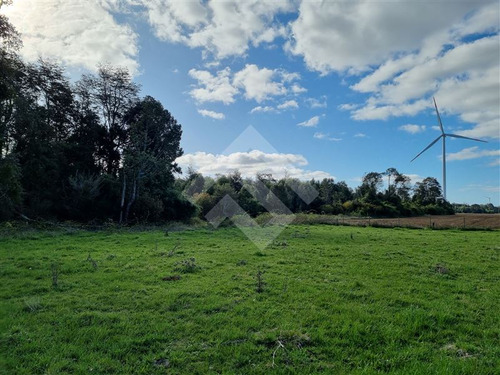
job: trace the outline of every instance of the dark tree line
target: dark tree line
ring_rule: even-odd
[[[181,126],[160,102],[149,96],[139,97],[140,87],[133,82],[127,70],[105,65],[99,66],[97,73],[84,75],[74,84],[70,83],[62,67],[55,63],[41,59],[35,63],[26,63],[17,55],[21,44],[20,36],[4,15],[0,16],[0,219],[9,219],[18,217],[84,221],[109,219],[122,222],[142,220],[160,220],[183,219],[192,215],[196,209],[174,189],[174,173],[180,171],[174,160],[182,154],[180,146]]]
[[[256,216],[267,211],[261,201],[271,202],[275,196],[293,213],[304,212],[322,214],[347,214],[379,216],[383,217],[410,216],[426,214],[453,214],[452,205],[442,199],[442,190],[436,178],[429,177],[412,186],[410,178],[400,173],[393,167],[382,173],[376,172],[367,173],[364,177],[361,184],[353,190],[343,181],[337,182],[330,178],[326,178],[322,180],[301,181],[297,179],[285,178],[276,180],[270,175],[258,175],[253,179],[245,179],[236,171],[228,175],[222,175],[215,178],[205,177],[193,171],[189,172],[187,177],[176,181],[177,189],[186,191],[192,196],[202,218],[227,194],[233,199],[251,216]],[[295,193],[299,190],[306,191],[312,189],[317,192],[316,198],[307,204]],[[261,181],[267,189],[264,193],[256,191],[255,179]],[[387,182],[387,188],[383,189],[385,178]]]
[[[487,203],[489,204],[471,204],[473,205],[465,204],[453,204],[454,209],[456,213],[485,213],[489,214],[496,213],[500,213],[500,207],[496,207],[491,203]]]

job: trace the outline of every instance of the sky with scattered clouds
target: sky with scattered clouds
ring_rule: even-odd
[[[448,200],[456,202],[499,204],[500,155],[499,150],[500,128],[500,6],[498,0],[454,1],[391,0],[387,1],[231,0],[14,0],[14,5],[0,9],[22,33],[24,46],[21,52],[25,59],[34,60],[41,56],[61,62],[74,80],[103,62],[128,67],[144,92],[160,100],[183,125],[183,146],[185,154],[180,161],[184,167],[191,166],[206,174],[224,173],[237,169],[249,177],[262,169],[277,176],[287,175],[304,179],[332,176],[355,187],[364,173],[395,167],[416,181],[426,176],[441,178],[441,148],[439,142],[410,164],[411,159],[440,135],[432,98],[436,98],[446,132],[489,141],[485,143],[447,137]],[[249,125],[269,144],[241,141],[241,135]],[[227,149],[238,138],[239,149]]]

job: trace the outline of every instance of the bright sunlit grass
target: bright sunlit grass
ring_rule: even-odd
[[[137,232],[128,231],[57,233],[29,232],[8,235],[0,240],[0,372],[7,374],[90,373],[104,374],[217,373],[374,373],[427,374],[431,373],[492,374],[500,368],[500,279],[498,231],[421,230],[362,228],[319,225],[288,226],[270,248],[260,251],[237,229],[199,230],[165,233],[161,231]]]

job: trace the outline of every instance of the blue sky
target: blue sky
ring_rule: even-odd
[[[356,187],[365,173],[394,167],[416,181],[432,175],[441,181],[441,142],[437,144],[412,163],[411,159],[440,134],[431,98],[436,97],[446,132],[487,140],[485,144],[461,139],[447,139],[447,191],[449,200],[455,202],[499,204],[500,166],[500,98],[499,1],[454,2],[384,1],[236,1],[98,0],[82,2],[77,0],[15,0],[13,6],[1,9],[24,36],[23,56],[30,61],[42,56],[60,61],[74,77],[104,62],[128,67],[142,87],[142,93],[158,98],[183,126],[182,146],[186,154],[178,161],[183,167],[191,166],[205,174],[223,173],[237,168],[249,177],[259,171],[305,179],[331,176]],[[266,150],[252,144],[225,152],[227,148],[248,126],[252,126],[274,149]]]

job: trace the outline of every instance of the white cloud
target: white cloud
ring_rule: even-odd
[[[288,100],[277,106],[276,108],[271,106],[257,106],[253,108],[250,112],[251,114],[256,113],[271,112],[275,112],[279,113],[280,110],[285,110],[293,108],[298,108],[298,103],[294,100]]]
[[[293,84],[291,87],[291,89],[292,93],[296,94],[300,94],[308,91],[306,89],[298,84]]]
[[[175,161],[184,169],[190,166],[204,175],[213,176],[217,174],[226,174],[238,170],[245,177],[255,177],[257,173],[270,173],[276,178],[281,178],[286,176],[306,180],[314,178],[319,179],[332,177],[329,173],[322,171],[311,171],[303,168],[309,164],[304,156],[298,154],[266,153],[258,150],[254,150],[249,152],[237,152],[226,155],[215,154],[200,152],[182,155]]]
[[[338,107],[339,110],[346,111],[351,111],[359,107],[359,105],[358,104],[350,103],[346,103],[344,104],[340,104]]]
[[[446,157],[448,161],[473,159],[485,157],[500,157],[500,150],[479,150],[478,146],[473,147],[465,148],[455,153],[449,153]]]
[[[321,132],[317,132],[312,136],[317,139],[322,139],[332,141],[340,141],[343,139],[339,138],[330,137],[329,134],[326,134]]]
[[[298,108],[299,106],[297,102],[298,101],[293,100],[289,100],[277,106],[278,109],[283,109],[281,110],[293,108]]]
[[[298,126],[309,127],[316,127],[319,122],[320,116],[314,116],[308,120],[301,122],[297,124]]]
[[[157,37],[163,40],[187,45],[192,48],[201,47],[204,51],[209,52],[219,59],[231,56],[240,56],[245,54],[250,46],[258,46],[264,43],[271,43],[278,37],[284,35],[284,27],[275,18],[276,14],[293,11],[293,1],[283,0],[263,1],[253,0],[240,1],[236,0],[213,1],[202,1],[198,0],[190,1],[166,0],[149,1],[141,0],[146,9],[149,22],[153,28]]]
[[[244,92],[245,98],[249,100],[253,99],[259,103],[272,97],[286,94],[288,90],[285,85],[286,82],[299,78],[299,74],[278,70],[273,70],[265,68],[260,69],[256,64],[248,64],[240,71],[235,73],[233,82],[235,87],[241,88]]]
[[[209,110],[203,109],[198,109],[198,113],[199,113],[204,117],[208,117],[219,120],[225,119],[225,117],[224,113],[221,113]]]
[[[407,102],[423,96],[446,83],[455,80],[458,76],[463,83],[474,79],[484,71],[496,67],[498,62],[498,37],[486,37],[472,42],[459,45],[441,54],[427,57],[426,61],[420,63],[417,58],[415,63],[408,67],[404,72],[393,78],[392,82],[379,85],[374,88],[382,95],[381,101],[395,104]],[[362,81],[352,88],[358,90]]]
[[[328,134],[323,133],[319,132],[315,132],[317,133],[314,133],[313,137],[319,139],[323,139],[329,136],[328,135]]]
[[[34,61],[40,56],[57,60],[66,65],[84,68],[95,71],[98,63],[107,63],[128,68],[132,74],[138,74],[139,66],[137,61],[138,49],[138,36],[129,26],[118,23],[109,11],[113,5],[110,1],[48,0],[18,0],[11,6],[2,8],[2,13],[6,14],[12,23],[22,34],[23,43],[22,56],[29,61]]]
[[[234,97],[237,95],[238,91],[231,83],[231,72],[229,68],[225,68],[224,70],[218,71],[216,75],[212,75],[210,72],[201,70],[191,69],[188,74],[193,78],[197,80],[200,87],[195,88],[190,91],[190,95],[196,100],[201,103],[208,102],[215,102],[219,101],[225,104],[229,104],[235,101]]]
[[[415,134],[420,133],[425,131],[426,127],[425,125],[406,124],[399,127],[398,129],[406,132],[411,134]]]
[[[375,99],[370,98],[364,107],[357,109],[352,112],[352,118],[356,120],[385,120],[391,117],[410,116],[414,116],[423,110],[428,108],[433,104],[428,100],[419,100],[409,104],[391,105],[385,105],[379,106]]]
[[[362,138],[366,137],[366,134],[362,133],[357,133],[353,136],[358,138]]]
[[[417,174],[403,174],[410,178],[412,184],[414,184],[418,182],[421,182],[426,178]]]
[[[273,107],[269,106],[255,106],[250,112],[251,114],[255,113],[270,112],[274,112],[277,110]]]
[[[271,99],[276,96],[282,96],[292,92],[290,85],[293,81],[300,78],[300,74],[278,69],[259,68],[256,64],[247,64],[243,69],[233,74],[228,66],[214,74],[206,70],[191,69],[188,74],[198,81],[197,87],[190,91],[190,95],[199,102],[212,102],[219,101],[228,104],[235,102],[235,96],[242,92],[246,100],[254,100],[259,103]],[[287,104],[293,106],[294,100],[289,100]]]
[[[300,6],[298,18],[290,25],[294,38],[287,47],[294,55],[302,55],[308,67],[324,74],[333,71],[343,71],[358,72],[368,70],[370,66],[383,63],[390,56],[402,51],[411,51],[420,47],[420,42],[430,35],[440,33],[445,26],[455,24],[477,7],[477,3],[451,2],[439,2],[435,3],[402,1],[376,2],[369,1],[363,2],[321,2],[303,1]]]
[[[414,116],[433,107],[431,96],[436,96],[444,115],[457,115],[464,122],[472,124],[472,128],[463,131],[459,134],[474,137],[485,137],[500,138],[500,81],[500,42],[498,38],[500,13],[497,0],[486,0],[478,2],[439,2],[435,3],[402,1],[376,2],[302,2],[299,11],[299,17],[291,23],[292,38],[287,47],[292,54],[303,56],[305,62],[309,68],[324,74],[334,71],[361,78],[350,87],[355,91],[371,95],[363,105],[341,105],[338,109],[352,111],[352,118],[356,120],[382,120],[399,116]]]
[[[326,108],[327,106],[327,97],[323,95],[320,99],[312,98],[307,98],[306,101],[312,109],[313,108]]]
[[[458,115],[463,122],[473,124],[472,128],[461,131],[461,135],[472,137],[483,137],[500,138],[500,84],[499,80],[500,72],[499,8],[497,2],[485,1],[471,5],[475,8],[465,12],[471,4],[465,4],[460,17],[443,18],[442,28],[438,30],[429,30],[414,47],[402,47],[396,55],[390,56],[381,64],[351,87],[354,91],[371,94],[364,106],[352,111],[352,117],[357,120],[368,120],[385,119],[395,116],[413,116],[425,110],[434,110],[431,96],[435,96],[443,116]],[[449,7],[452,3],[438,3],[437,7]],[[399,34],[399,30],[394,29],[394,34]],[[444,123],[446,129],[446,119],[442,118]]]

